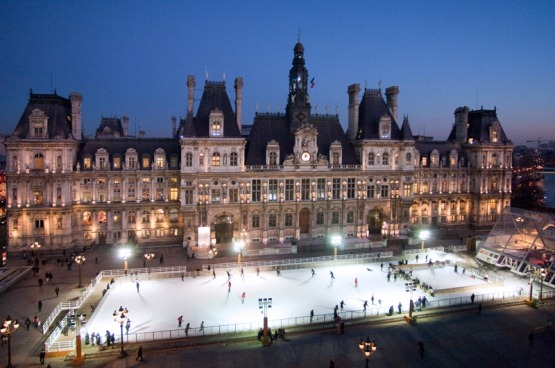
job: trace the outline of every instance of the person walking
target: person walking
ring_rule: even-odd
[[[44,279],[40,278],[38,280],[39,287],[42,287],[43,285],[43,280]]]
[[[399,302],[398,307],[398,313],[401,314],[402,310],[402,304],[403,303]]]
[[[482,305],[483,304],[479,303],[478,308],[478,313],[476,314],[481,315],[482,309]]]
[[[371,300],[372,306],[374,304],[374,300],[375,300],[374,296],[372,293]]]
[[[159,260],[159,264],[162,265],[163,265],[164,261],[163,253],[162,255],[161,253]]]
[[[228,294],[230,291],[231,287],[231,283],[229,280],[228,282]]]
[[[60,291],[59,287],[56,287],[55,289],[56,297],[60,296],[59,295],[59,291]]]
[[[424,352],[424,345],[422,341],[420,339],[417,344],[418,344],[418,348],[420,355],[421,358],[423,358]]]
[[[140,360],[143,361],[143,352],[142,347],[141,345],[138,349],[137,354],[136,361]]]
[[[314,269],[311,269],[311,277],[314,277],[315,276],[315,272]]]
[[[246,297],[246,292],[243,292],[241,296],[242,302],[243,305]]]
[[[37,304],[38,306],[39,312],[41,312],[43,304],[41,300],[39,300]]]
[[[474,293],[470,296],[471,304],[473,304],[475,299],[475,294]]]
[[[28,332],[31,324],[31,323],[30,319],[27,317],[25,321],[25,325],[27,329]]]
[[[314,317],[314,310],[311,310],[310,313],[310,322],[312,322]]]
[[[243,268],[241,268],[240,273],[241,277],[244,278],[244,272]]]
[[[204,321],[202,321],[200,326],[199,331],[203,331],[204,329]]]
[[[140,284],[137,280],[136,284],[136,288],[138,293],[140,292]]]
[[[45,357],[46,356],[45,351],[46,350],[42,349],[39,355],[40,364],[43,365],[44,365]]]
[[[533,346],[531,345],[533,344],[535,335],[534,336],[534,331],[532,330],[528,336],[529,344],[529,346]]]
[[[185,334],[187,338],[188,336],[188,332],[190,328],[190,323],[187,323],[185,329]]]

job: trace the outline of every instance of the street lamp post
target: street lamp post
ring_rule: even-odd
[[[147,267],[147,271],[150,279],[150,274],[149,261],[154,258],[155,254],[153,253],[147,253],[145,254],[144,255],[144,259]]]
[[[424,251],[424,241],[428,239],[430,234],[429,230],[423,230],[419,232],[419,237],[421,240],[421,251]]]
[[[241,266],[241,253],[243,248],[245,244],[243,240],[244,239],[234,240],[234,247],[237,252],[238,258],[237,262],[239,266],[240,268]]]
[[[41,246],[41,244],[37,242],[33,242],[35,243],[31,244],[31,247],[33,251],[33,256],[36,257]]]
[[[529,270],[530,279],[529,281],[530,285],[529,298],[527,305],[534,306],[533,299],[533,285],[536,277],[539,276],[540,280],[540,290],[538,298],[539,302],[542,303],[543,301],[543,282],[546,275],[546,272],[544,268],[539,269]]]
[[[543,285],[544,279],[546,275],[545,269],[543,268],[541,268],[540,273],[540,290],[539,299],[540,303],[543,303]]]
[[[86,259],[84,256],[80,255],[74,258],[74,260],[78,265],[78,274],[79,278],[78,279],[79,281],[78,288],[81,288],[82,286],[81,271],[81,267],[84,263]]]
[[[120,325],[120,348],[121,346],[120,354],[120,358],[126,357],[126,354],[124,350],[123,329],[124,325],[128,318],[127,316],[128,312],[127,308],[123,308],[121,305],[117,311],[115,310],[113,314],[114,321]]]
[[[81,323],[84,317],[76,312],[75,318],[76,316],[76,325],[77,331],[75,344],[76,348],[76,353],[72,363],[72,366],[79,366],[84,364],[85,356],[82,352],[82,343],[80,331],[81,329]]]
[[[130,249],[128,248],[123,248],[119,249],[119,258],[123,260],[124,264],[124,268],[125,274],[127,274],[128,266],[128,258],[130,257],[131,253]]]
[[[416,284],[412,282],[408,283],[405,283],[406,291],[410,293],[409,310],[408,318],[406,315],[405,317],[408,323],[412,324],[414,322],[412,316],[414,308],[413,295],[413,291],[417,290],[416,289]]]
[[[263,323],[263,333],[262,342],[263,346],[267,346],[268,344],[268,326],[267,309],[272,307],[272,298],[259,298],[259,309],[263,309],[263,316],[264,314]]]
[[[341,243],[341,236],[339,235],[333,235],[331,239],[331,242],[334,247],[334,260],[338,259],[337,258],[337,249],[338,247]]]
[[[3,341],[7,341],[8,349],[8,363],[6,367],[7,368],[11,368],[13,367],[11,363],[11,334],[17,330],[19,326],[19,323],[17,319],[14,322],[12,328],[12,321],[9,315],[4,321],[0,331],[2,333],[2,337]]]
[[[361,338],[360,342],[358,344],[359,350],[364,354],[366,362],[366,368],[368,368],[369,360],[370,356],[377,350],[377,347],[375,341],[371,341],[368,336],[367,336],[366,340],[365,340]]]

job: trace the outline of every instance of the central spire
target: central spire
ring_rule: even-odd
[[[291,131],[293,131],[301,124],[308,122],[311,108],[309,100],[308,89],[308,72],[305,66],[304,51],[304,46],[299,41],[293,49],[294,53],[294,57],[292,63],[292,67],[289,73],[289,91],[287,107],[287,113],[289,117]]]

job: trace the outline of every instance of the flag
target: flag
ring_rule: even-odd
[[[314,77],[313,77],[310,82],[311,84],[311,88],[313,88],[315,86]]]

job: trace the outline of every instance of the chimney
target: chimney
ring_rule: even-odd
[[[187,114],[193,114],[194,102],[194,89],[196,85],[195,78],[193,75],[189,75],[187,79],[188,93],[188,97]]]
[[[175,137],[176,131],[176,118],[174,115],[171,120],[172,120],[172,137]]]
[[[123,116],[122,121],[123,119],[123,136],[126,137],[128,136],[129,121],[129,117],[127,116]]]
[[[460,143],[466,143],[467,139],[468,123],[469,108],[465,106],[464,107],[460,107],[456,109],[454,113],[455,117],[455,140]]]
[[[81,114],[82,100],[83,100],[82,95],[76,92],[72,92],[70,95],[71,106],[72,132],[74,139],[78,140],[82,140],[82,112]]]
[[[140,130],[139,133],[139,138],[144,138],[146,136],[146,132],[144,130]]]
[[[359,117],[359,100],[360,84],[353,84],[348,87],[349,102],[348,109],[348,139],[352,140],[356,139],[358,131]]]
[[[386,93],[386,99],[388,108],[389,108],[394,120],[397,121],[398,104],[397,99],[399,91],[399,87],[397,86],[393,86],[386,88],[385,95]]]
[[[236,95],[235,106],[237,123],[239,130],[240,131],[241,131],[242,125],[242,96],[243,82],[243,78],[238,76],[235,80],[235,85],[234,83]]]

